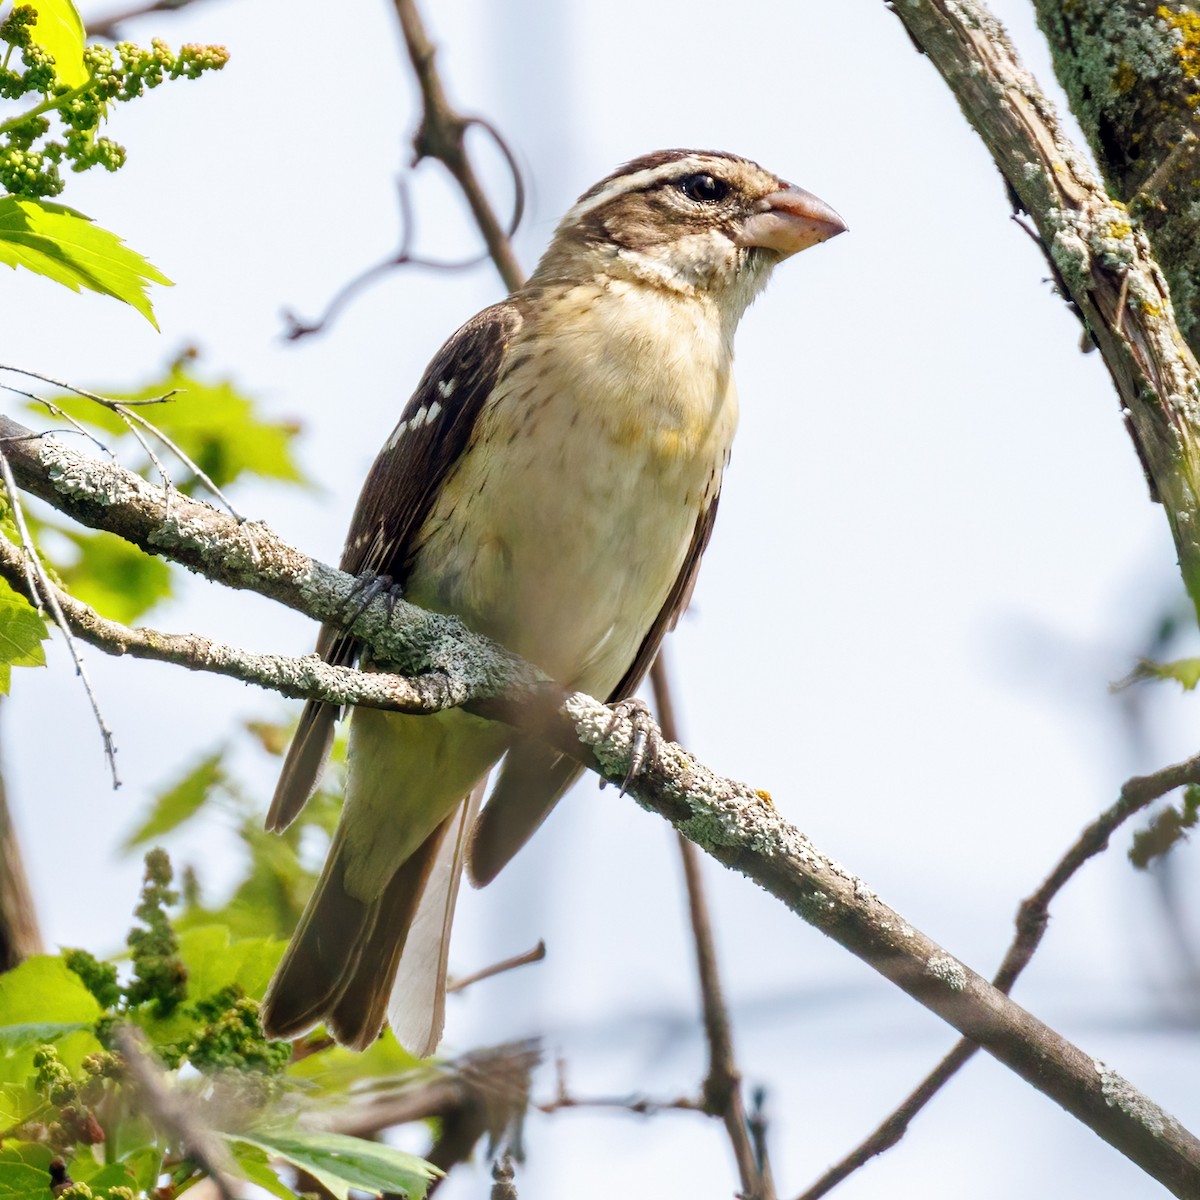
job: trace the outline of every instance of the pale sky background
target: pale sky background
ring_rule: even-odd
[[[694,145],[739,151],[817,193],[845,215],[851,233],[782,266],[738,336],[742,426],[692,613],[671,644],[687,745],[712,767],[771,791],[782,811],[911,921],[986,975],[1008,945],[1015,908],[1128,776],[1200,749],[1195,700],[1166,687],[1142,694],[1142,736],[1130,736],[1130,699],[1107,689],[1128,671],[1157,615],[1181,594],[1165,518],[1148,494],[1099,356],[1079,354],[1079,326],[1045,281],[1045,262],[1009,217],[1001,180],[942,83],[879,0],[795,4],[446,2],[425,7],[451,97],[503,129],[527,170],[531,208],[517,246],[529,269],[572,199],[622,161],[653,148]],[[120,175],[72,179],[63,199],[123,235],[177,282],[156,296],[161,335],[123,305],[5,272],[6,360],[91,387],[118,389],[147,377],[191,340],[276,417],[302,421],[301,457],[325,490],[308,496],[268,486],[240,492],[239,506],[311,553],[335,561],[359,483],[428,358],[461,321],[503,293],[489,266],[464,274],[396,273],[351,304],[328,334],[293,346],[280,340],[282,308],[313,316],[347,278],[393,251],[398,235],[393,183],[416,119],[415,96],[390,4],[217,0],[131,26],[129,36],[225,42],[233,57],[223,75],[172,86],[119,114],[111,132],[131,150]],[[705,1063],[679,869],[666,825],[587,781],[492,889],[463,897],[451,966],[467,972],[547,938],[547,963],[477,987],[450,1005],[447,1052],[540,1032],[581,1096],[694,1092]],[[5,713],[4,752],[13,803],[48,942],[107,949],[134,904],[141,865],[114,850],[152,794],[248,715],[279,719],[295,707],[228,681],[87,655],[117,741],[125,787],[112,793],[87,704],[59,650],[49,671],[19,673]],[[774,1171],[783,1196],[797,1193],[879,1121],[954,1041],[951,1031],[747,882],[709,864],[708,876],[743,1073],[768,1089]],[[1050,933],[1016,998],[1086,1050],[1116,1067],[1193,1129],[1200,1128],[1200,1041],[1161,924],[1156,881],[1126,863],[1127,833],[1058,900]],[[921,1118],[905,1142],[837,1191],[838,1197],[1158,1197],[1162,1189],[1005,1069],[978,1059]],[[530,1119],[521,1200],[732,1195],[737,1181],[721,1127],[694,1116],[573,1112]],[[151,624],[200,631],[256,650],[307,653],[316,630],[296,615],[195,579]],[[423,253],[455,258],[474,245],[461,204],[429,164],[413,180]],[[236,873],[236,843],[219,819],[168,846],[215,890]],[[1026,3],[996,4],[1044,85],[1051,71]],[[441,1194],[450,1200],[487,1194],[484,1167],[461,1170]],[[273,779],[250,762],[265,807]],[[1176,874],[1195,873],[1195,850],[1182,850]]]

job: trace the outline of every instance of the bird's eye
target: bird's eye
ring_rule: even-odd
[[[691,200],[706,204],[715,204],[724,199],[729,191],[729,185],[723,181],[719,180],[708,174],[696,174],[687,176],[679,180],[678,185],[680,191]]]

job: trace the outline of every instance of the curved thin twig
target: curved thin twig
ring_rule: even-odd
[[[426,107],[414,143],[414,168],[425,156],[439,159],[454,176],[471,208],[487,247],[481,254],[462,260],[437,260],[413,254],[415,219],[406,177],[397,179],[401,224],[401,246],[395,255],[369,268],[340,287],[316,321],[301,321],[292,311],[284,310],[285,340],[293,341],[324,331],[343,307],[370,284],[399,267],[417,267],[446,272],[463,271],[492,260],[510,291],[520,287],[524,277],[510,242],[524,216],[526,195],[523,177],[514,153],[498,129],[484,117],[459,115],[450,108],[433,63],[433,49],[428,43],[414,7],[398,0],[397,8],[410,8],[411,15],[400,14],[409,50],[422,87]],[[465,138],[471,128],[480,128],[490,136],[505,160],[513,185],[513,205],[507,227],[502,227],[473,170],[466,151]]]
[[[58,591],[50,581],[41,563],[27,526],[20,497],[7,454],[0,445],[0,475],[7,493],[21,544],[19,549],[12,547],[13,552],[22,560],[22,572],[31,601],[41,610],[42,602],[48,607],[56,624],[60,629],[91,708],[101,736],[114,790],[121,786],[116,764],[116,747],[113,734],[106,721],[71,629],[58,599]],[[6,550],[12,546],[6,539],[1,539]]]

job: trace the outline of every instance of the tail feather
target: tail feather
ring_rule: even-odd
[[[444,825],[439,847],[422,897],[405,942],[388,1009],[389,1022],[397,1039],[412,1053],[423,1058],[434,1052],[444,1030],[446,985],[451,927],[462,875],[464,849],[488,782],[485,776]]]
[[[441,845],[451,818],[440,826],[396,872],[380,897],[372,906],[374,919],[362,939],[362,949],[352,970],[324,1014],[324,1022],[329,1032],[341,1044],[360,1050],[367,1049],[381,1033],[387,1018],[388,1004],[404,949]],[[414,1054],[424,1057],[433,1051],[403,1044]]]
[[[334,705],[311,700],[306,703],[295,735],[289,747],[264,825],[268,831],[279,832],[287,828],[303,808],[316,787],[331,749],[339,709]]]
[[[463,848],[486,784],[486,778],[396,871],[377,899],[363,902],[349,895],[344,885],[344,849],[339,835],[331,846],[324,871],[264,999],[261,1015],[264,1032],[271,1038],[294,1039],[322,1022],[339,1043],[361,1050],[369,1046],[383,1030],[391,1001],[396,1036],[411,1053],[423,1058],[435,1050],[443,1028],[449,934],[462,871]]]
[[[582,766],[532,737],[518,737],[513,742],[504,760],[496,787],[470,835],[467,851],[467,870],[473,886],[480,887],[490,883],[540,826],[557,802],[583,771]]]
[[[292,1039],[319,1023],[356,969],[367,935],[374,924],[376,905],[352,898],[342,886],[341,847],[335,839],[323,873],[285,953],[269,985],[261,1009],[262,1028],[271,1038]]]
[[[283,958],[268,987],[261,1009],[262,1027],[269,1038],[294,1039],[322,1022],[339,1042],[361,1049],[371,1044],[381,1031],[400,953],[440,841],[442,826],[398,869],[377,899],[365,902],[349,895],[344,886],[343,848],[340,837],[335,838],[321,878]]]

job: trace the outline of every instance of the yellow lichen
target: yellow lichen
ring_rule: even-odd
[[[1156,15],[1178,33],[1181,41],[1173,48],[1183,75],[1190,79],[1200,78],[1200,14],[1189,11],[1177,12],[1163,4],[1156,9]]]
[[[1115,92],[1122,95],[1130,91],[1136,85],[1138,77],[1136,72],[1128,62],[1123,60],[1119,65],[1113,79],[1113,87]]]

